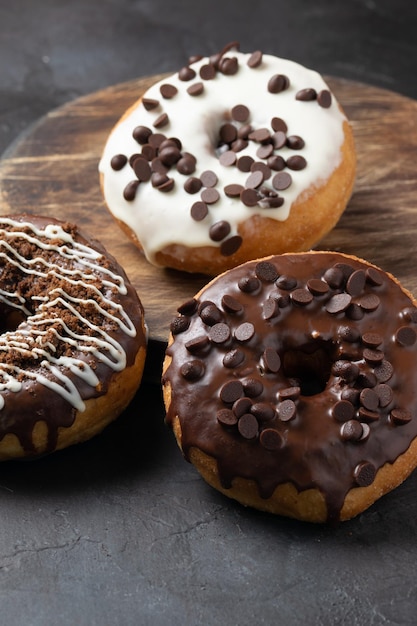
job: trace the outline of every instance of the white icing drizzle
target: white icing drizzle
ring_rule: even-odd
[[[49,224],[44,228],[39,228],[30,222],[23,222],[1,217],[0,222],[0,257],[5,265],[12,264],[24,274],[42,277],[58,277],[63,287],[57,287],[44,296],[34,296],[33,301],[36,305],[34,314],[30,314],[23,297],[15,292],[7,292],[3,287],[0,291],[0,301],[8,307],[19,309],[27,316],[15,331],[4,332],[0,337],[0,352],[6,352],[12,349],[38,362],[38,369],[24,369],[10,363],[0,363],[0,409],[4,407],[3,391],[18,392],[22,387],[21,376],[35,380],[64,398],[78,411],[85,411],[85,404],[76,386],[69,376],[68,372],[93,388],[99,384],[98,377],[89,364],[75,357],[63,356],[55,357],[56,347],[51,341],[45,340],[45,336],[52,333],[59,341],[80,352],[93,356],[95,360],[104,364],[114,371],[122,371],[126,366],[126,354],[121,344],[101,327],[94,324],[81,312],[84,305],[93,306],[100,315],[117,325],[121,332],[131,337],[137,336],[134,324],[121,305],[106,296],[106,292],[113,290],[123,295],[128,293],[124,278],[102,266],[103,256],[98,251],[77,241],[59,225]],[[28,259],[19,254],[13,244],[16,238],[23,239],[43,250],[50,251],[66,260],[66,265],[71,264],[71,268],[65,267],[39,256]],[[80,322],[79,327],[89,328],[93,333],[87,334],[71,330],[61,317],[56,317],[56,310],[50,314],[57,304]],[[64,290],[66,284],[82,287],[94,297],[82,298],[72,296]],[[94,283],[98,278],[104,287],[101,292]],[[51,376],[43,375],[42,369],[47,370]],[[13,231],[7,230],[6,225],[17,229]]]
[[[209,227],[220,220],[226,220],[231,226],[230,236],[237,234],[238,225],[257,213],[279,221],[288,219],[292,203],[312,186],[326,180],[341,162],[341,147],[344,139],[343,124],[346,120],[333,95],[331,106],[323,109],[316,101],[304,102],[295,99],[296,92],[306,88],[313,88],[318,92],[330,89],[319,74],[294,62],[264,54],[260,67],[250,68],[247,64],[250,55],[230,50],[225,56],[238,58],[239,68],[235,75],[225,75],[218,71],[213,80],[201,80],[198,70],[210,61],[206,57],[191,65],[197,75],[192,81],[183,81],[175,74],[153,85],[143,97],[160,101],[159,107],[148,111],[141,102],[114,129],[108,139],[98,168],[103,175],[103,188],[106,204],[117,219],[125,223],[137,236],[149,261],[155,263],[155,254],[170,244],[181,244],[189,247],[216,246],[209,236]],[[282,118],[288,126],[287,135],[299,135],[305,140],[305,148],[296,151],[284,146],[277,153],[285,159],[294,154],[301,154],[307,161],[307,167],[299,171],[291,171],[292,183],[288,189],[279,192],[285,203],[279,208],[246,207],[238,198],[228,198],[223,191],[225,186],[234,183],[244,186],[249,174],[220,164],[216,152],[216,142],[220,126],[230,120],[230,110],[241,103],[250,109],[249,121],[254,129],[271,128],[271,118],[276,117]],[[200,193],[190,194],[184,190],[185,176],[177,172],[174,165],[167,174],[176,181],[172,191],[162,192],[152,186],[151,182],[140,183],[134,201],[126,201],[123,197],[124,188],[136,177],[128,163],[119,172],[112,169],[110,161],[116,154],[130,155],[140,152],[141,148],[132,136],[133,129],[140,124],[169,137],[178,137],[182,143],[182,150],[193,154],[197,159],[196,171],[191,176],[199,177],[204,171],[212,170],[219,176],[216,188],[220,193],[220,200],[211,206],[207,217],[200,222],[190,218],[190,206],[200,199]],[[269,79],[276,74],[284,74],[289,78],[290,86],[278,94],[269,93],[267,86]],[[176,87],[178,91],[174,97],[165,100],[161,95],[160,86],[167,83]],[[238,153],[238,157],[248,155],[257,160],[256,151],[260,144],[250,141],[248,147]],[[204,82],[204,92],[198,96],[190,96],[186,90],[196,82]],[[169,124],[158,129],[152,125],[162,113],[167,113]]]

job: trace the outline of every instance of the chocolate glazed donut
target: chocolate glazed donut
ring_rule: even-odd
[[[358,258],[331,252],[309,252],[271,257],[243,264],[213,280],[194,298],[181,306],[173,323],[162,376],[168,421],[186,458],[192,462],[211,485],[245,505],[314,522],[351,519],[405,479],[417,465],[417,312],[415,299],[390,275]]]

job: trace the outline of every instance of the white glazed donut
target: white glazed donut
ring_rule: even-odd
[[[321,76],[297,63],[261,53],[243,54],[230,46],[214,57],[200,58],[173,75],[155,84],[124,115],[109,136],[99,166],[104,197],[110,211],[122,227],[142,250],[151,263],[187,271],[215,274],[244,261],[268,254],[304,250],[311,247],[335,225],[344,209],[352,191],[356,164],[352,133],[344,114]]]

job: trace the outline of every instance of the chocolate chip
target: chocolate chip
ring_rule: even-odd
[[[190,319],[189,317],[184,315],[182,315],[175,317],[171,322],[170,326],[170,330],[173,335],[176,335],[183,332],[189,328],[190,323]]]
[[[363,344],[371,348],[376,348],[381,345],[383,341],[383,337],[378,333],[372,332],[367,332],[362,335],[361,339]]]
[[[166,139],[165,135],[161,133],[152,133],[149,138],[149,143],[153,148],[157,149],[161,148],[160,147]]]
[[[233,369],[239,366],[244,361],[245,357],[244,353],[238,349],[234,349],[225,354],[223,358],[223,365],[229,369]]]
[[[230,144],[236,140],[237,136],[237,130],[235,126],[233,124],[229,123],[224,123],[220,128],[219,134],[221,141],[222,141],[227,144]]]
[[[300,150],[305,147],[305,143],[301,136],[296,135],[292,135],[287,137],[286,143],[287,147],[292,149],[295,150]]]
[[[329,288],[328,283],[325,282],[320,279],[318,279],[312,278],[314,279],[309,279],[307,282],[307,287],[313,295],[320,296],[326,294],[329,290]]]
[[[286,134],[288,129],[287,125],[283,119],[277,117],[273,117],[271,121],[271,126],[272,128],[275,132],[280,131]]]
[[[174,85],[170,84],[164,84],[160,86],[160,92],[163,98],[166,99],[170,99],[174,97],[178,92],[178,90]]]
[[[149,139],[152,134],[152,130],[149,128],[145,126],[140,125],[135,127],[132,133],[133,138],[141,145],[148,143]]]
[[[381,272],[374,268],[371,267],[366,270],[366,276],[367,282],[374,286],[380,286],[383,284],[384,280],[383,276]]]
[[[402,326],[396,331],[395,338],[396,342],[403,347],[412,346],[415,342],[417,338],[416,331],[412,327],[408,326]]]
[[[241,303],[235,298],[229,294],[225,294],[222,298],[221,302],[224,309],[229,313],[234,314],[238,314],[243,311],[243,307]]]
[[[249,58],[247,62],[247,65],[251,68],[255,68],[259,67],[262,62],[263,54],[261,51],[257,50],[252,53]]]
[[[325,308],[328,313],[334,314],[338,314],[343,312],[347,309],[350,304],[352,299],[351,295],[344,293],[340,293],[333,296],[327,303]]]
[[[196,168],[196,158],[191,155],[187,153],[183,153],[183,155],[178,161],[176,165],[177,169],[180,174],[186,175],[190,175],[194,173]]]
[[[173,191],[171,190],[175,187],[175,183],[174,179],[168,178],[165,182],[158,185],[157,186],[158,191],[165,192]]]
[[[296,406],[293,400],[288,399],[279,403],[277,408],[278,416],[280,420],[286,422],[291,420],[295,418],[296,414]]]
[[[263,318],[266,320],[272,319],[278,315],[280,310],[278,303],[278,301],[274,298],[269,297],[271,298],[266,299],[263,305]]]
[[[160,147],[159,151],[158,156],[161,162],[165,165],[169,167],[173,165],[179,161],[182,156],[179,148],[172,144],[171,145],[167,145],[164,148]]]
[[[166,126],[169,122],[169,118],[167,114],[166,113],[162,113],[153,123],[153,126],[156,128],[160,128]]]
[[[216,416],[218,422],[223,426],[228,427],[235,426],[238,420],[232,410],[224,408],[217,411]]]
[[[417,308],[415,307],[407,307],[403,309],[402,314],[403,318],[408,322],[417,323]]]
[[[243,386],[241,382],[237,380],[232,380],[225,383],[221,388],[220,393],[220,397],[223,402],[227,404],[233,404],[237,400],[242,397],[243,397],[244,393]]]
[[[375,294],[365,294],[358,300],[358,304],[364,311],[368,312],[376,310],[380,304],[380,298]]]
[[[237,105],[232,108],[231,112],[232,118],[234,120],[242,123],[247,121],[250,115],[250,112],[247,106],[243,105]]]
[[[243,343],[251,340],[255,333],[255,329],[253,324],[249,322],[244,322],[235,329],[234,336],[236,340]]]
[[[359,404],[359,398],[360,392],[359,390],[347,387],[348,388],[343,389],[341,393],[341,399],[350,402],[356,408]]]
[[[383,362],[384,356],[384,352],[380,350],[368,348],[363,349],[363,357],[366,361],[372,365],[378,365]]]
[[[251,398],[255,398],[261,395],[264,389],[263,385],[261,381],[254,378],[249,378],[243,381],[243,386],[245,395]]]
[[[204,90],[204,84],[200,82],[198,82],[191,85],[187,88],[187,93],[191,96],[198,96],[202,94]]]
[[[375,386],[374,391],[378,395],[379,401],[379,406],[384,407],[388,406],[391,402],[393,398],[393,391],[391,387],[384,383],[382,383]]]
[[[354,472],[354,478],[358,486],[365,487],[370,485],[374,481],[376,474],[376,470],[373,464],[369,462],[363,461],[356,466]]]
[[[236,152],[239,152],[245,149],[248,145],[248,141],[245,140],[241,138],[239,138],[231,144],[231,149]]]
[[[237,160],[237,156],[235,152],[231,150],[227,150],[227,151],[222,153],[219,157],[219,161],[222,165],[227,167],[235,164]]]
[[[241,193],[243,192],[244,188],[242,185],[236,184],[229,184],[224,187],[224,193],[229,197],[240,197]]]
[[[205,324],[211,326],[223,320],[223,315],[219,308],[215,304],[211,302],[203,303],[203,306],[200,305],[199,313],[200,317]]]
[[[214,171],[209,170],[205,170],[200,176],[203,186],[209,188],[213,187],[217,184],[218,180],[217,176]]]
[[[278,155],[274,155],[276,156],[272,156],[267,159],[267,164],[270,169],[274,171],[282,171],[285,167],[286,164],[284,159],[280,156]]]
[[[272,144],[267,144],[263,145],[263,144],[257,149],[256,154],[256,156],[261,159],[266,159],[271,156],[274,150],[274,145]]]
[[[363,318],[365,313],[363,309],[356,303],[351,303],[347,309],[346,310],[346,317],[349,319],[357,321]]]
[[[346,291],[353,297],[359,296],[363,290],[365,285],[366,277],[364,270],[359,269],[353,272],[349,277],[346,284]]]
[[[356,441],[360,440],[363,434],[363,427],[361,423],[355,420],[349,420],[344,423],[341,428],[341,436],[343,440],[348,441]]]
[[[152,110],[158,107],[159,105],[159,101],[155,99],[147,98],[143,98],[142,101],[142,103],[145,109],[148,111]]]
[[[180,368],[180,372],[183,377],[187,380],[191,382],[198,380],[203,377],[205,370],[204,363],[200,360],[195,359],[187,362],[183,364]]]
[[[251,407],[251,413],[259,420],[263,422],[267,421],[271,421],[275,416],[275,410],[270,404],[263,402],[256,402]]]
[[[263,356],[263,360],[266,367],[268,371],[274,373],[278,372],[281,366],[281,359],[279,353],[275,349],[271,347],[267,347],[264,351]]]
[[[226,221],[222,220],[222,221],[217,222],[212,225],[209,230],[209,235],[212,241],[216,241],[217,242],[222,240],[229,235],[231,228],[230,223]]]
[[[362,429],[362,435],[360,439],[360,441],[364,441],[369,438],[370,432],[370,428],[368,424],[364,422],[365,423],[361,423]]]
[[[126,201],[133,201],[135,198],[138,187],[140,183],[139,180],[133,180],[128,183],[125,187],[123,191],[123,196]]]
[[[353,382],[356,380],[359,374],[359,368],[357,364],[349,361],[342,360],[338,360],[333,363],[331,370],[334,375],[338,376],[348,383]]]
[[[209,334],[209,338],[212,343],[217,344],[224,344],[229,340],[230,336],[230,330],[227,324],[221,322],[214,325],[210,328]]]
[[[204,80],[211,80],[215,78],[216,74],[216,70],[215,66],[211,63],[203,65],[202,65],[199,72],[200,77]]]
[[[263,181],[263,174],[262,172],[258,170],[251,173],[245,182],[245,188],[250,189],[255,189],[259,187],[262,183]]]
[[[258,143],[267,143],[270,141],[271,137],[270,131],[266,128],[260,128],[251,132],[248,137],[249,139]]]
[[[294,303],[299,305],[304,306],[308,305],[313,299],[313,295],[308,289],[304,288],[300,288],[294,290],[291,294],[291,298]]]
[[[236,164],[239,171],[244,172],[249,172],[254,162],[254,160],[251,156],[247,155],[246,155],[244,156],[243,156],[238,159]]]
[[[257,171],[261,171],[263,175],[263,179],[264,181],[270,178],[270,177],[272,173],[270,168],[264,163],[259,161],[255,161],[251,166],[251,171],[253,172]],[[271,189],[267,188],[266,187],[265,191],[268,190],[268,194],[264,194],[267,195],[274,193],[275,196],[276,194]],[[264,189],[262,188],[260,193],[264,193]]]
[[[250,398],[246,397],[242,397],[237,400],[233,403],[232,410],[238,419],[239,418],[246,413],[251,413],[252,401]]]
[[[240,290],[245,293],[252,293],[257,292],[261,284],[259,279],[255,276],[245,276],[239,280],[238,285]]]
[[[287,399],[296,400],[300,397],[301,390],[299,386],[291,386],[293,387],[288,387],[280,390],[278,394],[279,399],[282,401]]]
[[[238,129],[238,138],[247,140],[249,136],[253,129],[251,125],[249,124],[244,124],[239,128]]]
[[[294,289],[297,285],[297,280],[295,277],[287,275],[281,275],[276,281],[276,286],[281,289],[290,291],[290,290]]]
[[[148,162],[145,158],[141,157],[136,159],[133,165],[133,169],[138,179],[142,182],[146,182],[150,180],[152,172],[150,166]]]
[[[311,88],[300,89],[296,94],[296,100],[303,101],[311,101],[316,99],[317,97],[317,93],[315,89]]]
[[[197,301],[194,297],[182,303],[177,309],[178,313],[186,315],[191,315],[195,313],[197,309]]]
[[[120,171],[126,164],[128,160],[126,156],[122,154],[118,154],[114,156],[113,156],[110,162],[112,169],[116,171]]]
[[[291,175],[287,172],[282,171],[278,173],[273,177],[272,182],[273,187],[277,190],[280,191],[287,189],[291,184],[292,183],[292,179]]]
[[[275,94],[279,93],[283,91],[289,87],[290,82],[287,76],[282,74],[277,74],[272,76],[268,82],[267,88],[269,92]]]
[[[356,380],[356,382],[359,386],[363,388],[367,387],[371,388],[375,387],[378,381],[376,375],[372,372],[371,372],[364,371],[360,372]]]
[[[379,405],[379,396],[374,390],[369,388],[364,388],[360,393],[360,402],[363,407],[371,411],[376,411]]]
[[[233,255],[241,246],[243,242],[241,235],[235,235],[221,242],[220,248],[220,255],[227,257]]]
[[[354,415],[355,411],[354,407],[350,401],[346,400],[338,400],[334,405],[332,411],[332,416],[339,422],[346,422],[352,419]]]
[[[332,100],[332,96],[329,90],[325,89],[320,91],[317,95],[317,100],[319,105],[324,108],[328,108],[331,106]]]
[[[184,184],[184,188],[187,193],[192,194],[198,193],[201,189],[202,187],[202,183],[200,179],[196,177],[191,177],[186,180]]]
[[[388,361],[384,360],[378,367],[374,368],[374,373],[376,377],[379,382],[386,382],[392,377],[394,370],[392,364]]]
[[[238,421],[238,429],[240,434],[246,439],[250,440],[256,438],[258,434],[259,428],[258,423],[255,417],[252,414],[248,413],[240,417]]]
[[[307,164],[306,160],[303,156],[299,155],[295,155],[290,157],[286,160],[286,164],[288,168],[295,171],[299,171],[305,168]]]
[[[188,66],[184,66],[186,67],[181,68],[179,72],[178,73],[178,77],[181,81],[185,81],[185,82],[193,79],[196,75],[196,73],[194,69]]]
[[[255,267],[255,273],[258,278],[264,282],[273,282],[277,280],[278,276],[278,272],[274,264],[268,261],[259,261]]]
[[[340,326],[338,330],[338,335],[341,340],[351,343],[357,342],[359,340],[360,334],[358,330],[350,326]]]
[[[340,288],[344,280],[344,276],[342,270],[334,266],[325,271],[323,276],[324,280],[329,284],[329,286],[335,289]]]
[[[411,421],[412,417],[412,416],[409,410],[399,408],[395,408],[390,412],[390,417],[393,423],[398,426],[406,424]]]
[[[185,346],[188,352],[192,354],[203,354],[207,353],[210,349],[210,343],[209,339],[207,335],[201,335],[194,337],[185,343]]]
[[[261,431],[260,435],[259,440],[263,448],[270,451],[279,450],[283,445],[283,439],[281,435],[277,430],[270,428],[266,428]]]
[[[379,418],[379,414],[377,411],[373,411],[364,407],[360,407],[359,410],[359,418],[365,422],[369,422],[371,423],[377,421]]]
[[[255,189],[247,188],[242,191],[240,195],[240,199],[245,206],[251,207],[257,205],[260,198],[259,197],[258,193]]]
[[[235,75],[238,71],[238,61],[237,57],[233,57],[229,58],[228,57],[226,58],[222,58],[219,64],[219,69],[223,74],[228,75]]]
[[[202,221],[208,214],[208,209],[207,205],[203,202],[197,202],[192,205],[190,212],[192,218],[196,221]]]
[[[281,131],[276,131],[272,136],[272,143],[273,147],[275,150],[279,150],[285,146],[287,141],[287,138],[285,133]]]
[[[156,157],[156,148],[152,146],[150,145],[152,144],[147,144],[143,145],[142,150],[141,152],[143,157],[147,159],[149,161],[153,161]]]
[[[204,203],[211,205],[209,204],[214,204],[220,199],[220,195],[217,189],[213,188],[209,187],[211,188],[205,188],[201,193],[201,198]]]

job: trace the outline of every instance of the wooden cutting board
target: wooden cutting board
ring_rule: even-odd
[[[163,76],[153,76],[116,85],[80,98],[52,111],[34,125],[11,146],[0,162],[0,214],[36,213],[73,221],[101,241],[123,266],[138,292],[145,308],[150,337],[150,358],[155,368],[159,368],[168,335],[168,327],[178,305],[195,294],[208,279],[152,267],[118,227],[104,205],[99,187],[98,162],[108,134],[121,115],[151,84]],[[329,83],[352,123],[358,154],[358,175],[353,197],[338,225],[317,247],[345,252],[367,259],[398,277],[405,287],[417,294],[417,274],[414,254],[417,249],[417,102],[389,91],[341,79],[328,78]]]

